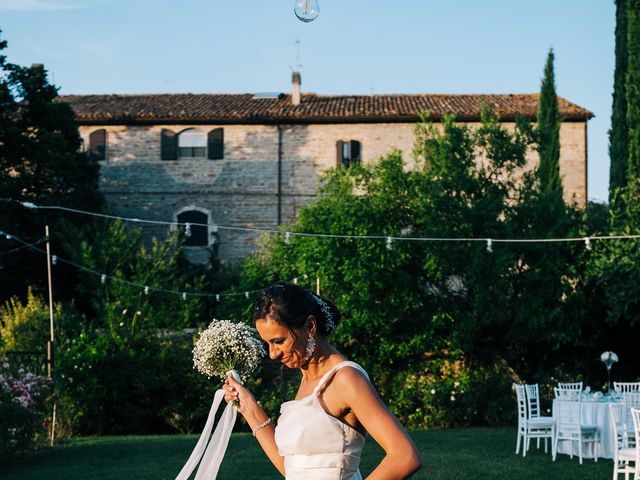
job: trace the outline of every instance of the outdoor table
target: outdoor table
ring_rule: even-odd
[[[601,458],[613,458],[614,441],[613,438],[613,428],[609,405],[612,403],[619,403],[619,400],[614,400],[602,398],[598,399],[589,398],[581,400],[581,419],[583,424],[596,425],[599,430],[600,443],[598,457]],[[572,442],[565,441],[559,442],[558,449],[558,453],[569,454],[573,448],[573,455],[578,455],[578,446],[577,442]],[[583,458],[594,458],[593,444],[585,444],[583,447]],[[553,404],[554,418],[556,409],[557,400],[553,399]]]

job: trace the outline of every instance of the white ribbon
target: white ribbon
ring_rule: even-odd
[[[188,480],[196,465],[200,464],[196,474],[195,480],[211,480],[215,479],[225,454],[237,415],[236,409],[231,403],[227,404],[212,435],[213,426],[215,419],[215,415],[224,397],[225,390],[219,389],[215,393],[213,402],[203,431],[194,449],[186,463],[175,480]],[[233,376],[239,380],[237,373],[232,371]]]

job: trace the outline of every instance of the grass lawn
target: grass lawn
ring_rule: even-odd
[[[514,428],[470,428],[411,432],[423,457],[424,468],[412,478],[433,480],[482,479],[544,479],[583,480],[612,478],[612,460],[601,459],[597,462],[585,459],[581,466],[576,457],[572,460],[566,455],[560,455],[554,464],[550,455],[532,448],[525,459],[514,454],[516,433]],[[190,454],[198,436],[172,436],[116,437],[97,437],[73,439],[54,448],[41,450],[27,455],[21,460],[0,470],[2,480],[122,480],[126,479],[147,480],[173,480]],[[265,457],[252,435],[240,433],[232,436],[218,479],[229,480],[277,479],[281,478]],[[370,472],[382,456],[382,450],[369,438],[363,454],[361,469],[364,476]]]

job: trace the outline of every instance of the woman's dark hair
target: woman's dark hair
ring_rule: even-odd
[[[297,285],[281,281],[274,284],[262,291],[254,306],[254,321],[262,318],[271,317],[286,327],[290,330],[296,329],[303,326],[309,315],[313,315],[317,322],[318,333],[326,336],[331,334],[339,323],[341,315],[336,306],[328,300],[316,294]]]

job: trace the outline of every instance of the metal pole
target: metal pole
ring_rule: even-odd
[[[50,339],[47,346],[47,371],[49,380],[53,378],[53,370],[55,341],[54,332],[53,298],[52,287],[51,257],[49,229],[47,224],[45,227],[46,243],[48,283],[49,301],[50,333]],[[54,447],[55,434],[56,412],[55,389],[55,385],[52,383],[54,390],[54,400],[50,436],[50,445]]]

